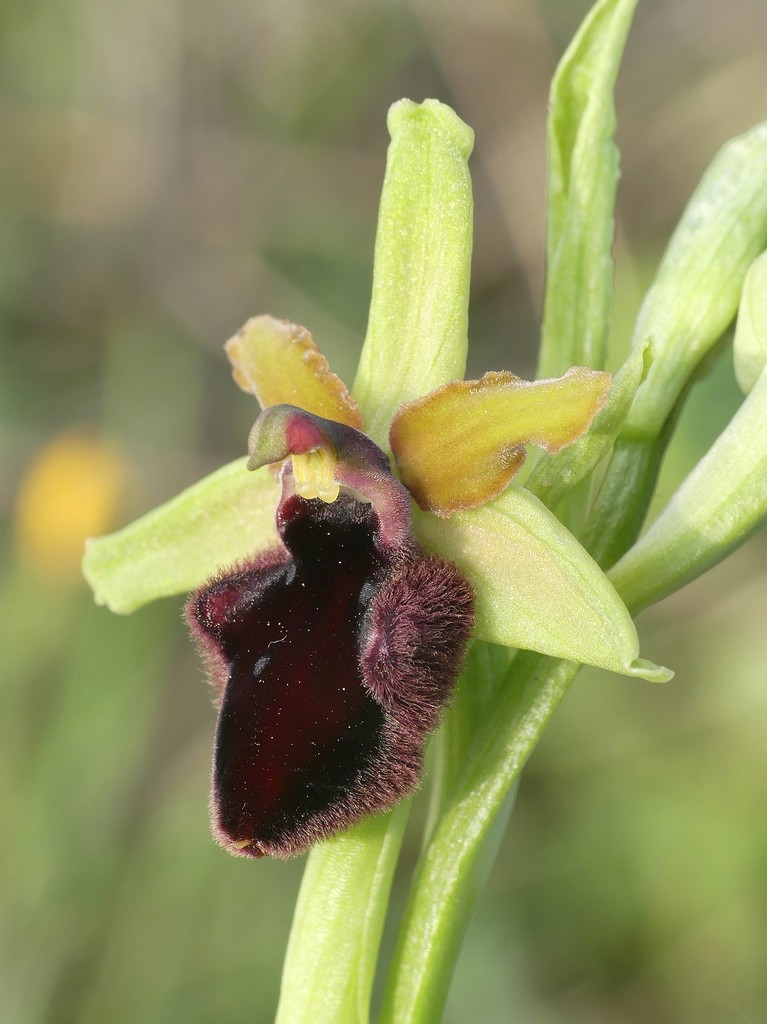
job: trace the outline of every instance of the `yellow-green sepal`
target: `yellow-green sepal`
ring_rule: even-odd
[[[456,514],[447,521],[417,513],[414,523],[418,534],[431,549],[455,562],[476,591],[476,636],[494,643],[533,650],[557,657],[659,682],[671,678],[669,670],[639,660],[638,638],[631,616],[611,583],[576,539],[538,499],[522,488],[512,487],[489,505]]]
[[[82,571],[94,592],[96,602],[118,613],[128,613],[158,598],[186,592],[198,586],[221,569],[278,543],[274,515],[278,494],[277,481],[268,468],[248,473],[245,459],[240,459],[223,467],[118,532],[87,541]]]

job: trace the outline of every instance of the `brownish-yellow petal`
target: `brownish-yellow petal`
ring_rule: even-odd
[[[524,444],[533,444],[552,454],[583,435],[605,401],[611,382],[611,374],[575,366],[560,378],[528,382],[508,372],[489,373],[476,381],[456,381],[399,408],[391,426],[390,441],[403,481],[423,509],[442,515],[482,505],[500,493],[525,462]]]
[[[360,410],[342,380],[330,370],[328,363],[305,327],[263,314],[250,319],[224,346],[233,368],[233,379],[243,390],[255,396],[263,408],[281,404],[291,404],[312,413],[359,429],[361,425]]]

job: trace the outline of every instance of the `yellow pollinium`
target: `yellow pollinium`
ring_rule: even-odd
[[[300,497],[307,499],[318,498],[327,503],[332,503],[338,498],[340,487],[335,478],[335,459],[332,453],[326,448],[317,448],[305,453],[292,455],[292,460],[296,491]]]

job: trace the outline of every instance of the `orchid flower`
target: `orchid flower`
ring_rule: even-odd
[[[237,385],[255,395],[263,409],[249,437],[249,459],[226,467],[119,533],[89,542],[84,568],[99,601],[123,613],[159,596],[194,589],[186,614],[208,667],[220,710],[214,761],[212,806],[215,837],[233,853],[290,855],[411,793],[420,779],[424,742],[450,698],[469,636],[650,679],[665,679],[669,673],[639,659],[637,634],[627,609],[602,571],[551,511],[530,491],[511,482],[525,462],[525,446],[536,445],[549,461],[541,491],[557,476],[556,453],[593,430],[597,438],[641,380],[641,358],[615,381],[604,371],[575,366],[557,378],[526,382],[509,372],[489,373],[479,380],[460,380],[466,356],[465,330],[470,228],[470,189],[466,167],[472,131],[442,104],[401,102],[390,111],[392,143],[382,205],[370,330],[362,354],[355,398],[330,368],[306,328],[268,316],[255,317],[225,345]],[[443,234],[424,231],[447,184],[452,200],[440,213]],[[412,157],[429,155],[439,190]],[[580,459],[582,477],[605,446]],[[407,225],[410,249],[390,242]]]
[[[508,373],[488,375],[480,381],[456,382],[398,409],[389,434],[405,486],[393,476],[386,454],[361,432],[362,412],[302,328],[260,316],[226,345],[236,380],[255,393],[264,408],[249,436],[249,470],[282,464],[275,518],[281,544],[203,586],[190,599],[187,613],[222,699],[214,761],[212,804],[215,834],[231,852],[249,855],[293,853],[412,792],[420,780],[424,740],[453,691],[473,622],[473,591],[453,562],[426,552],[413,536],[410,493],[443,516],[484,503],[500,491],[526,458],[520,442],[530,440],[556,450],[583,433],[606,398],[610,375],[588,370],[575,371],[559,381],[524,383]],[[441,446],[452,452],[449,460],[439,457]],[[289,397],[303,408],[279,401]]]

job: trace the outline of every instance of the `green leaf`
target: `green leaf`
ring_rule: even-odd
[[[767,364],[767,251],[752,264],[746,276],[741,297],[734,339],[734,357],[736,377],[742,390],[747,394],[757,381],[762,371]]]
[[[623,433],[628,437],[656,438],[696,368],[730,324],[736,312],[747,269],[767,245],[767,122],[728,143],[715,158],[689,203],[673,235],[639,315],[634,335],[636,344],[652,337],[655,353],[653,364],[637,395]]]
[[[473,143],[473,133],[450,108],[432,99],[419,105],[404,99],[391,107],[388,120],[391,139],[379,215],[369,324],[353,392],[363,411],[366,432],[380,446],[387,450],[389,427],[396,407],[465,374],[469,283],[472,237],[472,194],[467,162]]]
[[[586,479],[601,460],[607,456],[627,416],[637,390],[648,370],[652,359],[652,350],[649,342],[634,350],[615,376],[604,406],[596,416],[587,434],[555,456],[544,455],[538,462],[524,485],[549,508],[555,509],[564,496]]]
[[[641,531],[655,486],[675,418],[671,416],[659,438],[649,439],[618,435],[610,461],[585,527],[580,533],[580,538],[585,547],[603,569],[611,567],[635,541]]]
[[[618,153],[613,141],[615,122],[613,87],[637,0],[602,0],[592,8],[558,66],[550,91],[547,268],[543,331],[538,376],[558,376],[573,364],[601,368],[605,366],[613,274],[611,250],[614,232],[613,213],[619,169]]]
[[[613,568],[609,575],[629,606],[637,610],[666,596],[701,574],[726,556],[767,522],[767,372],[765,368],[751,392],[728,426],[674,494],[666,507],[644,535]]]
[[[96,603],[108,606],[113,612],[127,613],[155,599],[191,590],[221,569],[247,556],[278,543],[273,517],[278,495],[277,484],[268,467],[253,473],[246,470],[246,459],[240,459],[222,468],[118,532],[86,541],[83,573],[94,592]]]
[[[276,1024],[297,1024],[304,1021],[316,1024],[354,1024],[367,1021],[377,953],[393,876],[406,823],[409,803],[404,803],[389,814],[369,819],[329,841],[318,845],[309,854],[296,909],[283,972],[282,989]]]
[[[453,515],[448,521],[418,514],[415,523],[417,532],[431,549],[456,562],[476,591],[476,636],[494,643],[533,650],[557,657],[655,681],[670,679],[669,671],[638,661],[638,637],[629,613],[610,582],[580,544],[548,509],[526,490],[513,487],[487,506]]]

